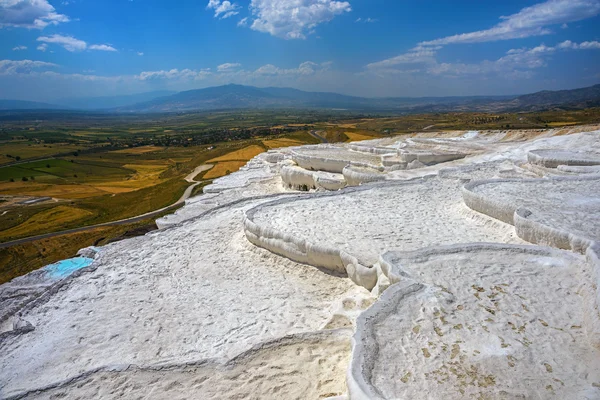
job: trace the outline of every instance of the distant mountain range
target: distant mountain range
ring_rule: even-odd
[[[178,92],[174,91],[155,91],[129,95],[115,96],[89,97],[69,98],[60,99],[55,102],[58,106],[62,106],[71,109],[98,110],[109,109],[127,106],[152,100],[161,97],[172,95]]]
[[[4,100],[0,99],[0,110],[41,110],[43,109],[47,110],[60,109],[64,109],[65,107],[47,103],[30,101],[14,100]]]
[[[286,108],[321,109],[341,109],[345,110],[413,113],[420,112],[485,111],[490,112],[523,111],[532,111],[555,108],[582,108],[600,106],[600,84],[586,88],[556,91],[545,91],[519,96],[481,96],[412,98],[408,97],[372,98],[359,97],[325,92],[309,92],[296,89],[271,87],[263,88],[231,84],[222,86],[179,92],[152,92],[126,96],[79,98],[63,99],[54,104],[8,100],[0,100],[0,110],[19,109],[48,109],[97,110],[119,113],[158,113],[240,109],[282,109]]]

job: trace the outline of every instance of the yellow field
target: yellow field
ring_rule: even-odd
[[[125,154],[142,154],[157,151],[165,149],[163,147],[155,146],[139,146],[141,147],[137,147],[126,149],[113,151],[110,153]]]
[[[285,138],[280,138],[282,139],[263,140],[262,143],[270,149],[285,147],[298,146],[305,144],[301,142],[296,140]]]
[[[126,180],[106,182],[92,185],[94,188],[111,193],[124,193],[156,185],[164,181],[164,179],[160,179],[160,174],[168,169],[168,165],[154,164],[155,165],[137,164],[126,164],[122,167],[129,169],[133,169],[137,172],[135,174]]]
[[[203,179],[213,179],[227,175],[227,172],[232,173],[238,170],[247,163],[244,161],[227,161],[225,162],[219,162],[203,176]]]
[[[350,141],[358,141],[375,139],[375,137],[362,134],[358,133],[350,132],[344,132],[344,134],[348,137]]]
[[[36,183],[29,181],[31,182],[4,182],[0,183],[0,191],[3,195],[20,196],[18,195],[32,196],[51,197],[67,199],[79,199],[97,196],[106,194],[106,192],[88,185],[74,185],[70,184],[66,185],[53,185]]]
[[[261,146],[256,145],[252,145],[247,147],[228,153],[224,155],[207,161],[208,163],[217,162],[227,161],[242,160],[249,160],[259,154],[265,151]]]
[[[41,231],[45,229],[51,228],[56,225],[73,221],[89,216],[93,215],[92,213],[80,208],[65,206],[58,206],[51,209],[43,211],[34,215],[24,222],[12,228],[5,230],[0,233],[0,237],[3,238],[15,237],[20,235],[29,234],[30,232]]]
[[[579,123],[575,122],[551,122],[547,124],[550,127],[554,127],[569,126],[576,125]]]

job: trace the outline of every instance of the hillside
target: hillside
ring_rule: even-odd
[[[541,91],[536,93],[520,96],[515,99],[517,107],[525,108],[526,107],[540,107],[556,105],[568,105],[577,108],[582,108],[600,105],[600,84],[592,86],[578,89],[554,91]]]
[[[66,108],[59,106],[55,105],[41,102],[28,101],[16,100],[0,100],[0,110],[22,110],[45,109],[55,109]]]
[[[181,92],[170,96],[160,97],[153,100],[114,109],[119,112],[170,112],[227,109],[294,108],[325,108],[370,111],[397,112],[415,112],[490,111],[494,112],[524,110],[538,110],[553,106],[567,106],[571,108],[583,108],[600,104],[600,85],[581,89],[557,91],[546,91],[520,96],[474,96],[452,97],[433,97],[413,98],[409,97],[371,98],[351,96],[327,92],[309,92],[296,89],[271,87],[263,88],[239,85],[227,85]]]
[[[100,110],[126,106],[134,104],[153,100],[157,98],[175,94],[177,92],[164,90],[162,91],[157,91],[134,94],[129,95],[115,96],[83,97],[77,97],[58,99],[56,102],[57,104],[68,108],[90,110]]]
[[[518,96],[463,96],[441,97],[400,97],[372,98],[352,96],[329,92],[312,92],[289,88],[270,87],[262,88],[232,84],[178,92],[158,91],[122,96],[59,99],[53,104],[14,100],[0,100],[0,110],[26,110],[49,109],[94,110],[121,113],[155,113],[247,109],[339,109],[355,111],[402,113],[463,112],[502,112],[535,111],[556,108],[579,109],[600,106],[600,85],[570,90],[544,91]]]

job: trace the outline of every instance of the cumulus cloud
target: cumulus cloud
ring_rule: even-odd
[[[55,34],[50,36],[44,36],[38,37],[37,41],[43,42],[38,48],[37,50],[46,51],[48,43],[60,45],[68,51],[73,52],[79,52],[87,49],[91,50],[116,52],[117,50],[112,46],[104,44],[95,44],[89,45],[84,41],[70,36],[66,36],[58,34]]]
[[[238,63],[225,63],[218,66],[217,69],[218,72],[229,72],[240,68],[242,64]]]
[[[251,25],[251,29],[262,32],[268,33],[274,36],[286,39],[303,39],[319,24],[330,21],[336,16],[351,11],[351,5],[346,1],[322,0],[251,0],[250,9],[254,18]]]
[[[557,48],[541,45],[530,49],[512,49],[507,52],[505,56],[493,61],[485,60],[479,63],[473,63],[469,64],[461,63],[437,63],[428,67],[427,73],[434,75],[456,76],[467,75],[482,75],[497,74],[509,77],[522,78],[531,76],[531,70],[542,67],[547,65],[546,57],[556,51]]]
[[[233,81],[243,83],[259,82],[263,79],[278,78],[296,78],[307,77],[322,72],[326,71],[332,66],[330,62],[319,64],[309,61],[301,63],[297,68],[281,68],[271,64],[264,65],[254,70],[249,70],[241,69],[241,64],[235,63],[228,63],[219,65],[213,73],[210,69],[202,69],[198,70],[190,69],[177,69],[153,71],[145,71],[134,77],[142,81],[156,81],[160,80],[183,81],[196,81],[205,79],[210,77],[215,82],[229,82]]]
[[[248,24],[248,17],[245,17],[238,21],[237,26],[240,27],[246,27]]]
[[[476,75],[483,76],[493,74],[509,77],[518,78],[531,77],[533,70],[546,66],[550,56],[560,51],[600,49],[600,42],[592,41],[577,43],[566,41],[554,46],[547,46],[543,44],[532,48],[511,49],[503,56],[495,60],[486,60],[476,63],[441,63],[436,60],[436,52],[441,47],[419,47],[399,56],[367,65],[367,70],[378,75],[409,73],[422,73],[432,75],[440,75],[452,77],[470,75]],[[415,69],[415,65],[420,67]]]
[[[503,21],[489,29],[467,33],[459,34],[421,43],[421,45],[443,45],[463,43],[477,43],[522,38],[547,34],[551,33],[549,26],[569,23],[593,17],[600,14],[600,0],[549,0],[548,1],[524,8],[514,15],[500,17]]]
[[[26,50],[27,48],[27,46],[26,46],[20,45],[22,46],[17,46],[11,49],[14,51],[19,51]]]
[[[25,60],[0,60],[0,75],[27,74],[37,70],[41,70],[56,67],[58,65],[51,63],[39,61]]]
[[[231,3],[230,1],[224,0],[225,1],[217,0],[209,0],[207,7],[207,9],[213,9],[215,14],[214,15],[215,18],[225,19],[240,13],[237,10],[241,8],[240,6],[235,3]]]
[[[103,44],[99,45],[91,45],[88,47],[90,50],[107,51],[113,52],[117,52],[117,50],[113,47],[109,45]]]
[[[177,69],[170,69],[172,70],[145,71],[136,76],[136,78],[143,81],[162,80],[170,80],[174,79],[181,80],[199,80],[207,77],[212,73],[207,69],[197,70],[185,69],[181,70]]]
[[[84,41],[75,38],[71,36],[66,36],[55,34],[51,36],[43,36],[38,38],[37,41],[59,45],[63,47],[67,50],[71,52],[82,51],[87,48],[87,43]]]
[[[303,76],[312,75],[319,70],[323,70],[328,69],[331,63],[324,63],[320,65],[310,61],[301,63],[297,68],[286,69],[277,67],[271,64],[267,64],[259,68],[253,72],[254,75],[263,76],[267,75],[274,76]]]
[[[573,42],[569,40],[568,40],[559,44],[557,47],[561,49],[587,50],[588,49],[600,49],[600,42],[596,41],[586,41],[578,44]]]
[[[7,27],[17,27],[31,29],[42,29],[49,25],[56,25],[69,21],[69,17],[65,15],[57,13],[54,7],[46,0],[0,0],[0,28]]]

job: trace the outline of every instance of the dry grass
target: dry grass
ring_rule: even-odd
[[[163,147],[155,146],[139,146],[141,147],[127,148],[129,149],[117,150],[110,153],[123,154],[143,154],[156,151],[162,150],[164,149]]]
[[[125,164],[124,168],[132,169],[136,171],[134,175],[128,179],[119,181],[105,182],[93,185],[96,188],[111,193],[123,193],[137,190],[143,188],[153,186],[164,181],[164,179],[160,179],[160,174],[168,169],[168,165],[154,164],[155,165],[141,164]]]
[[[86,185],[67,184],[63,185],[54,185],[31,182],[19,182],[4,182],[0,183],[0,191],[3,195],[20,196],[38,196],[42,197],[46,196],[64,199],[80,199],[104,195],[108,193],[92,186]]]
[[[207,161],[208,163],[217,162],[229,161],[244,160],[246,161],[265,151],[265,149],[258,145],[253,145],[228,153],[224,155]]]
[[[344,132],[344,134],[348,137],[349,141],[355,141],[370,140],[376,138],[373,136],[371,136],[359,133],[351,132]]]
[[[12,228],[0,232],[0,239],[5,240],[10,238],[19,237],[34,232],[38,232],[53,228],[55,226],[74,221],[93,215],[93,213],[80,208],[65,206],[58,206],[47,210],[45,210],[34,215],[22,223]]]
[[[214,167],[204,174],[203,179],[213,179],[227,175],[228,173],[232,173],[238,170],[247,163],[245,161],[226,161],[217,163]]]
[[[569,126],[576,125],[579,123],[575,121],[571,122],[551,122],[546,124],[550,127],[554,127]]]
[[[282,138],[280,139],[264,140],[262,143],[267,147],[270,149],[286,147],[297,146],[303,145],[304,143],[300,141],[286,138]]]

